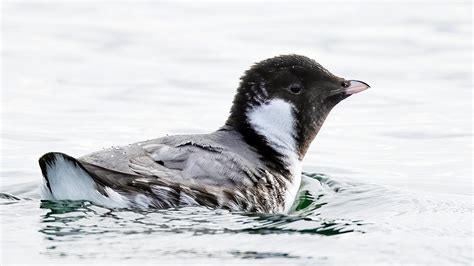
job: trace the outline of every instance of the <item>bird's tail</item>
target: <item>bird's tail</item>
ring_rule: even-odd
[[[128,207],[128,200],[123,196],[109,187],[106,187],[99,183],[95,175],[87,170],[81,162],[74,158],[66,154],[57,152],[51,152],[43,155],[39,160],[39,164],[44,178],[44,183],[42,189],[42,195],[43,199],[54,200],[87,200],[104,206],[122,208]]]

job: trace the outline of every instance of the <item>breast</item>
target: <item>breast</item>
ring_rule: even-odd
[[[288,213],[295,201],[301,184],[301,178],[302,166],[301,162],[298,160],[294,162],[291,168],[292,178],[293,179],[289,180],[287,189],[285,195],[284,213]]]

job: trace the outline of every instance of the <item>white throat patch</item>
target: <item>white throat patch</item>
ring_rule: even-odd
[[[288,212],[294,201],[298,191],[301,181],[301,162],[298,157],[295,137],[296,135],[296,123],[294,113],[294,106],[286,101],[279,99],[274,99],[270,101],[252,109],[247,112],[247,117],[251,126],[258,134],[262,135],[275,150],[283,155],[285,160],[288,164],[289,170],[293,178],[288,184],[285,196],[285,202],[284,213]]]
[[[295,128],[294,106],[291,104],[281,99],[274,99],[270,101],[247,111],[247,115],[248,121],[254,130],[266,138],[270,145],[278,151],[286,153],[289,151],[296,153]]]

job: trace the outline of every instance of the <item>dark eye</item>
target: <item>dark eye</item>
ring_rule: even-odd
[[[341,83],[342,87],[346,88],[350,86],[350,82],[348,81],[344,81]]]
[[[302,88],[302,86],[300,84],[296,83],[295,84],[291,84],[288,88],[289,91],[294,94],[299,94],[301,92]]]

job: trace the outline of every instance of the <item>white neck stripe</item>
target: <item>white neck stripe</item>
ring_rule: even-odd
[[[247,111],[247,117],[249,123],[255,131],[265,137],[269,144],[278,151],[286,154],[290,152],[296,153],[295,129],[294,106],[291,104],[281,99],[273,99],[268,102],[262,104]]]

